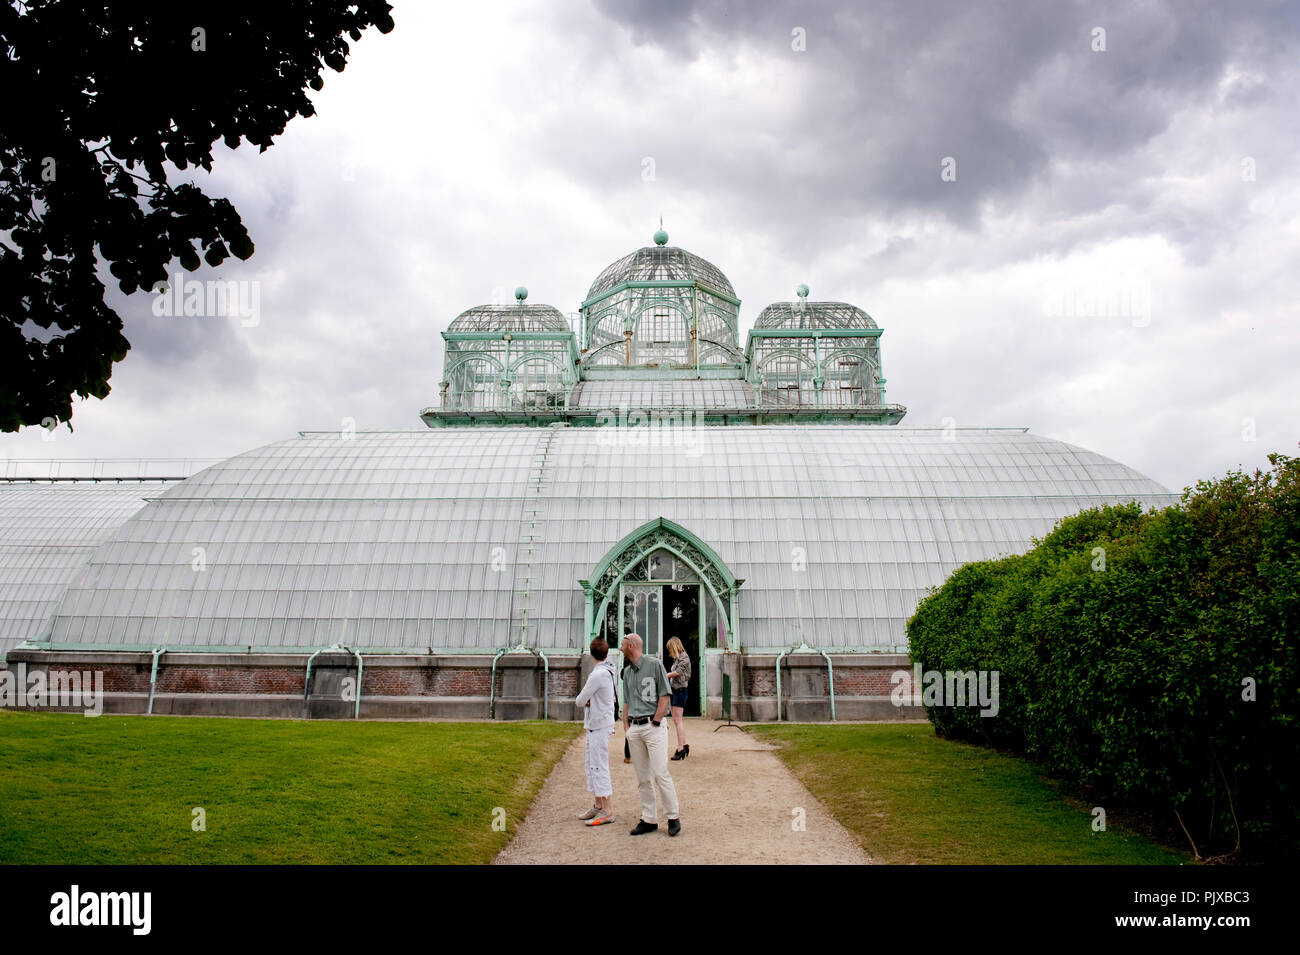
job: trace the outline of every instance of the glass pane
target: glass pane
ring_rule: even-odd
[[[647,572],[647,580],[672,580],[672,572],[671,568],[672,556],[665,551],[659,550],[651,554],[646,560]]]
[[[661,596],[659,587],[634,586],[625,586],[623,590],[624,596],[624,633],[634,632],[642,637],[644,653],[658,656],[661,651],[660,614]]]

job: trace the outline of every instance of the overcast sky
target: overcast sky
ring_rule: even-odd
[[[736,286],[744,330],[765,305],[808,283],[812,299],[849,301],[880,323],[888,399],[908,406],[908,425],[1023,426],[1120,460],[1174,489],[1238,466],[1265,466],[1268,451],[1298,452],[1300,410],[1300,3],[1223,2],[822,4],[611,0],[594,4],[396,3],[392,34],[365,33],[342,75],[327,71],[315,118],[295,120],[269,152],[219,147],[206,191],[232,198],[258,247],[254,257],[186,276],[256,281],[258,319],[154,316],[149,295],[109,293],[134,348],[114,372],[110,397],[74,404],[74,430],[0,436],[0,458],[221,458],[310,429],[419,427],[418,410],[437,402],[444,328],[462,310],[528,286],[531,300],[574,312],[599,271],[650,239],[661,214],[671,242],[715,262]],[[1096,316],[1098,299],[1119,314]]]

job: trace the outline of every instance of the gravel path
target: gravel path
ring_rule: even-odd
[[[669,838],[662,818],[658,832],[634,838],[628,834],[640,817],[634,766],[623,763],[621,727],[610,740],[616,823],[594,828],[587,827],[575,818],[591,805],[585,786],[583,738],[576,740],[555,767],[509,845],[496,858],[493,864],[863,864],[872,862],[855,840],[773,754],[774,747],[734,728],[713,732],[718,723],[691,718],[686,724],[691,753],[686,760],[668,763],[678,794],[682,830],[677,837]],[[803,809],[804,831],[795,830],[796,808]],[[675,748],[675,730],[668,728],[670,751]]]

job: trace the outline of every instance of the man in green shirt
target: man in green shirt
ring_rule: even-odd
[[[660,660],[644,654],[641,637],[633,632],[623,639],[621,649],[627,661],[622,674],[624,706],[623,723],[638,781],[638,788],[642,806],[640,821],[630,834],[636,836],[657,830],[656,789],[668,821],[668,834],[675,837],[680,830],[677,796],[667,765],[667,728],[663,721],[669,706],[671,690],[666,672]]]

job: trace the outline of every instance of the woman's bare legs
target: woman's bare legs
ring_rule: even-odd
[[[686,745],[686,741],[684,731],[684,707],[672,706],[671,713],[675,728],[677,745],[676,748],[679,752]]]

